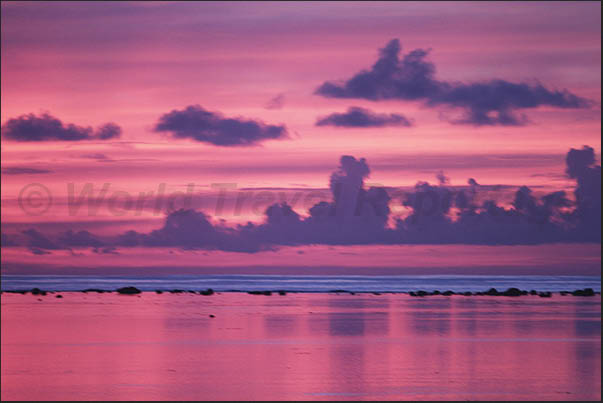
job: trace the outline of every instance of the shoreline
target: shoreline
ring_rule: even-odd
[[[443,291],[436,290],[432,291],[417,290],[413,291],[358,291],[341,289],[325,291],[267,290],[230,290],[216,291],[210,288],[203,290],[185,290],[181,289],[161,290],[141,290],[135,287],[129,286],[119,288],[114,290],[98,289],[70,290],[43,290],[38,288],[15,290],[1,290],[0,294],[19,294],[23,295],[30,294],[36,296],[45,296],[49,294],[68,293],[95,293],[99,294],[110,293],[125,295],[135,295],[144,293],[163,294],[191,294],[203,296],[226,293],[237,293],[269,296],[274,295],[285,296],[289,294],[324,294],[373,295],[407,295],[411,297],[444,296],[444,297],[459,296],[467,297],[474,296],[512,297],[531,296],[537,296],[543,298],[549,298],[555,295],[563,296],[590,297],[601,295],[601,291],[595,291],[591,288],[579,289],[571,291],[553,291],[523,290],[513,287],[503,291],[491,288],[485,291],[466,291],[462,292],[449,290]],[[59,298],[60,294],[55,297]]]

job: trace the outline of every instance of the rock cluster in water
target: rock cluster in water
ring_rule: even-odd
[[[120,294],[130,294],[128,295],[135,294],[140,294],[141,292],[138,288],[134,287],[121,287],[123,288],[118,288],[116,291]]]
[[[409,296],[415,297],[436,296],[450,296],[454,295],[467,296],[500,296],[515,297],[528,295],[537,296],[544,298],[548,298],[552,297],[553,293],[549,291],[539,291],[534,290],[526,291],[513,287],[503,291],[499,291],[495,288],[490,288],[489,290],[481,292],[456,292],[449,290],[443,291],[435,290],[431,292],[420,290],[407,292]],[[586,288],[573,291],[561,291],[558,293],[562,296],[569,295],[583,297],[590,297],[601,294],[596,292],[591,288]],[[213,289],[209,288],[205,290],[199,291],[176,289],[165,291],[174,294],[188,293],[209,296],[216,294]],[[30,293],[37,296],[44,296],[53,291],[45,291],[38,288],[34,288],[30,290],[10,290],[1,292],[24,294]],[[143,292],[137,288],[132,286],[118,288],[116,292],[120,294],[139,294]],[[268,296],[272,295],[273,291],[259,291],[247,291],[247,294]],[[94,292],[97,293],[110,293],[113,291],[91,288],[80,291],[84,293]],[[339,289],[327,291],[330,293],[356,295],[356,292]],[[387,292],[363,292],[359,294],[372,294],[378,296]],[[278,290],[273,292],[275,292],[282,296],[288,295],[285,290]],[[155,293],[160,294],[165,292],[161,290],[155,290]],[[240,290],[230,290],[227,292],[244,292]],[[398,292],[389,292],[389,294],[401,294]],[[56,298],[63,298],[62,295],[57,295]]]
[[[408,293],[411,296],[416,297],[420,297],[434,295],[442,295],[447,296],[456,295],[473,296],[471,295],[480,296],[501,296],[516,297],[526,295],[537,295],[543,298],[548,298],[552,297],[552,292],[548,291],[542,292],[538,292],[535,290],[527,291],[512,287],[502,292],[497,290],[496,288],[491,288],[487,291],[483,292],[454,292],[450,290],[443,292],[436,290],[432,292],[428,292],[420,290],[418,291],[412,291]],[[574,296],[595,296],[597,293],[591,288],[587,288],[583,290],[576,290],[572,292],[563,291],[559,292],[562,296],[570,294]]]

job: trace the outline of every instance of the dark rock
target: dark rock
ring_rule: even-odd
[[[208,316],[211,318],[215,318],[215,315],[211,314]]]
[[[56,298],[63,298],[63,296],[59,294],[54,297]]]
[[[270,291],[249,291],[248,294],[255,295],[264,295],[268,296],[272,295],[272,292]]]
[[[123,288],[118,288],[116,291],[120,294],[130,294],[128,295],[135,294],[140,294],[141,292],[140,290],[135,287],[121,287]]]
[[[444,292],[443,291],[442,295],[447,296],[451,296],[455,294],[453,291],[449,290],[448,290]]]
[[[530,290],[530,295],[538,295],[538,292],[535,290]]]
[[[174,289],[168,292],[173,293],[183,293],[184,291],[185,290],[178,289]]]
[[[494,288],[492,288],[485,292],[485,295],[494,296],[502,295]]]
[[[571,293],[567,291],[561,291],[560,294],[561,296],[565,296]]]
[[[32,295],[45,295],[47,294],[46,291],[41,290],[38,288],[34,288],[30,291]]]
[[[416,293],[411,291],[410,293],[409,291],[409,295],[413,297],[415,297],[418,295]]]
[[[81,292],[87,293],[90,292],[103,293],[106,291],[104,290],[92,288],[88,288],[90,289],[86,289]]]
[[[345,290],[332,290],[328,292],[332,293],[346,293],[349,291]]]
[[[550,298],[552,297],[552,293],[550,292],[541,292],[537,295],[539,295],[539,297],[546,298]]]
[[[213,289],[209,288],[208,289],[204,291],[200,291],[199,293],[200,295],[209,296],[214,294],[214,293]]]
[[[378,292],[373,292],[372,294],[378,296],[382,294]]]
[[[432,293],[432,295],[439,295],[441,294],[439,290],[434,290]]]
[[[156,290],[155,292],[158,294],[162,294],[164,292],[161,290]]]
[[[417,290],[417,295],[421,297],[426,296],[429,294],[426,291],[420,290],[418,292]]]
[[[463,295],[466,296],[472,296],[472,293],[467,291],[468,292],[464,292]]]
[[[281,290],[277,292],[280,293],[278,294],[282,296],[286,295],[286,292],[282,290]]]
[[[572,292],[572,295],[577,296],[586,296],[586,297],[595,295],[594,290],[591,288],[587,288],[583,290],[574,290],[576,291]]]
[[[522,291],[516,288],[509,288],[503,293],[502,294],[502,295],[506,296],[517,297],[515,296],[520,296],[522,295]]]
[[[482,292],[477,292],[473,295],[480,296],[486,295]]]

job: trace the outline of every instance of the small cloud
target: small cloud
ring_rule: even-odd
[[[0,246],[5,247],[9,247],[16,246],[20,245],[16,241],[12,235],[4,234],[6,233],[1,233],[0,236],[1,241],[0,242]]]
[[[104,154],[102,153],[94,153],[90,154],[84,154],[79,156],[82,158],[90,159],[103,160],[109,160],[110,158]]]
[[[113,123],[108,123],[98,128],[96,134],[96,138],[100,140],[105,140],[117,138],[121,136],[122,130],[119,126]]]
[[[105,247],[103,248],[93,248],[93,252],[99,254],[119,254],[119,253],[115,247]]]
[[[29,250],[30,250],[32,254],[39,255],[45,255],[50,254],[52,253],[45,250],[38,248],[34,247],[30,247]]]
[[[2,135],[5,139],[22,142],[64,141],[103,140],[115,139],[121,135],[121,128],[117,125],[113,123],[108,123],[98,128],[96,131],[89,127],[78,126],[73,124],[65,124],[60,120],[47,113],[37,116],[33,114],[22,115],[16,118],[9,119],[1,128]]]
[[[359,107],[351,107],[344,113],[335,113],[319,118],[315,124],[317,126],[327,126],[365,128],[370,127],[400,126],[407,127],[412,126],[412,122],[407,118],[400,114],[381,114],[375,113],[367,109]]]
[[[41,169],[25,167],[5,167],[7,168],[2,168],[1,172],[5,175],[11,175],[32,174],[45,174],[52,173],[53,171],[45,169]]]
[[[284,105],[285,101],[285,95],[281,93],[272,98],[266,103],[265,108],[265,109],[274,110],[282,109]]]
[[[441,169],[436,175],[436,179],[437,178],[440,185],[445,185],[449,183],[449,179],[444,173]]]
[[[255,145],[263,141],[273,139],[282,139],[287,137],[287,128],[283,125],[274,125],[266,124],[260,121],[246,119],[241,117],[227,118],[218,112],[210,112],[197,105],[191,105],[182,110],[174,110],[161,116],[154,128],[154,132],[167,132],[174,138],[189,138],[199,142],[203,142],[219,146],[248,146]]]

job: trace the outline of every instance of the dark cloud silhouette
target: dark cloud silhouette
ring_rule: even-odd
[[[175,138],[187,138],[219,146],[251,146],[270,139],[281,139],[287,137],[287,128],[283,125],[269,125],[260,121],[250,120],[242,118],[227,118],[216,112],[210,112],[197,105],[191,105],[182,110],[174,110],[161,116],[153,131],[170,133]]]
[[[95,253],[100,254],[119,254],[116,247],[109,247],[99,248],[95,247],[92,251]]]
[[[378,114],[364,108],[356,107],[351,107],[344,113],[335,113],[319,118],[314,125],[319,126],[354,127],[358,128],[373,127],[398,126],[408,127],[412,126],[412,122],[404,116],[400,114]]]
[[[285,97],[284,94],[278,94],[267,102],[265,106],[265,109],[273,110],[282,109],[284,105],[285,101]]]
[[[64,124],[63,122],[47,113],[38,116],[32,114],[22,115],[16,118],[11,118],[5,122],[1,129],[2,135],[5,139],[22,142],[62,141],[107,140],[116,138],[121,136],[121,128],[112,122],[99,127],[96,131],[91,127],[85,127],[72,124]]]
[[[99,247],[103,245],[103,242],[102,242],[88,231],[84,230],[76,232],[71,231],[73,230],[68,230],[59,236],[59,241],[61,245],[68,247]]]
[[[131,230],[119,235],[115,243],[116,246],[132,247],[137,246],[160,247],[178,247],[186,249],[222,250],[240,252],[256,252],[262,249],[257,241],[250,239],[245,239],[241,235],[244,231],[244,227],[232,228],[214,224],[208,216],[203,212],[190,209],[179,209],[168,214],[162,227],[147,234]]]
[[[15,237],[4,233],[0,233],[0,246],[4,247],[8,247],[19,246],[19,243],[13,238]]]
[[[45,169],[32,168],[26,167],[5,167],[7,168],[2,168],[1,173],[5,175],[11,175],[32,174],[45,174],[52,173],[53,171]]]
[[[428,106],[443,106],[461,108],[464,112],[464,117],[451,122],[460,124],[517,126],[527,123],[527,117],[517,111],[546,105],[561,108],[585,108],[591,105],[590,101],[575,95],[566,90],[551,90],[538,83],[515,83],[499,79],[494,79],[482,82],[468,83],[440,81],[435,78],[435,65],[426,60],[430,50],[416,49],[400,57],[401,47],[398,39],[393,39],[380,51],[378,61],[368,70],[363,70],[347,80],[337,83],[327,81],[317,88],[315,93],[325,97],[340,98],[365,99],[374,101],[394,99],[412,101],[421,101]]]
[[[110,159],[106,154],[100,153],[93,153],[89,154],[83,154],[79,156],[82,158],[90,159],[103,160],[110,160]]]
[[[216,222],[203,212],[191,209],[178,209],[168,214],[161,228],[145,233],[130,230],[116,237],[103,240],[87,231],[67,231],[54,237],[43,234],[32,228],[22,232],[27,238],[22,242],[2,233],[3,246],[25,246],[45,250],[91,247],[97,253],[114,253],[116,247],[172,247],[186,249],[217,250],[252,253],[288,245],[416,244],[453,244],[524,245],[561,242],[601,242],[601,165],[595,165],[594,149],[586,146],[580,150],[571,149],[567,155],[567,174],[577,181],[574,200],[563,191],[551,192],[538,197],[526,186],[518,187],[509,205],[501,205],[495,200],[478,197],[480,192],[489,192],[491,187],[480,185],[472,178],[468,180],[468,186],[452,187],[443,172],[438,172],[438,185],[420,182],[401,196],[401,202],[409,214],[392,217],[390,207],[391,196],[385,187],[365,187],[365,180],[371,175],[366,159],[349,156],[341,156],[337,170],[330,176],[329,188],[332,200],[318,202],[311,207],[306,216],[301,216],[286,203],[277,203],[266,207],[264,220],[261,224],[250,223],[229,227],[222,221]]]
[[[180,209],[168,215],[162,228],[152,231],[150,234],[142,236],[142,244],[148,246],[173,246],[193,249],[197,248],[208,249],[213,249],[232,250],[230,235],[233,233],[227,229],[222,230],[221,228],[213,225],[207,215],[202,212],[193,210]]]
[[[107,123],[97,129],[95,136],[96,139],[103,140],[107,140],[117,138],[121,136],[122,130],[119,126],[113,123]]]
[[[595,158],[594,149],[584,145],[582,149],[570,149],[566,157],[567,173],[569,177],[577,180],[577,185],[575,190],[576,208],[573,214],[572,218],[576,221],[581,233],[585,236],[585,239],[595,239],[601,236],[601,165],[595,165]]]
[[[26,236],[28,240],[27,245],[31,248],[48,249],[53,250],[62,248],[57,244],[35,229],[32,228],[21,232]]]
[[[30,250],[32,254],[39,255],[47,255],[52,253],[46,250],[35,247],[31,247]]]
[[[449,183],[449,179],[444,173],[441,169],[436,175],[436,177],[441,185],[443,185]]]

